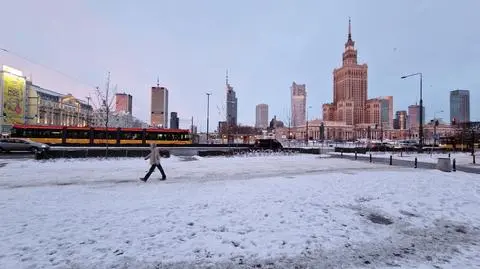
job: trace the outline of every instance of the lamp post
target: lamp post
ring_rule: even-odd
[[[87,118],[86,123],[87,127],[90,127],[90,101],[91,97],[89,96],[86,97],[87,101]]]
[[[420,72],[416,73],[407,75],[401,77],[401,79],[405,79],[409,77],[415,76],[419,76],[420,78],[420,109],[419,114],[420,112],[419,121],[419,152],[420,154],[423,150],[423,103],[423,95],[422,97],[423,92],[422,87],[423,89],[423,74]]]
[[[306,146],[308,146],[309,139],[308,130],[308,112],[311,107],[312,106],[308,106],[306,112],[306,135],[305,139],[306,143]]]
[[[206,93],[207,97],[207,112],[206,127],[207,125],[206,129],[206,133],[207,145],[209,142],[209,100],[211,93],[206,92],[208,93]]]

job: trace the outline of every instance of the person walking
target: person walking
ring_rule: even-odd
[[[156,147],[156,144],[151,143],[150,148],[151,152],[145,157],[145,160],[150,159],[150,164],[151,166],[145,177],[139,179],[141,180],[145,182],[146,182],[152,173],[154,172],[155,168],[159,169],[162,175],[161,181],[162,180],[166,180],[166,175],[161,165],[160,160],[161,156],[160,151],[160,149]]]

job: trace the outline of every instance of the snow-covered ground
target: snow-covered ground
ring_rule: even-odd
[[[146,184],[138,180],[148,167],[145,161],[138,159],[27,161],[10,161],[0,167],[0,268],[251,268],[392,268],[480,268],[480,181],[477,175],[462,173],[444,173],[433,170],[416,170],[338,159],[320,158],[314,155],[287,156],[236,157],[228,158],[170,158],[162,162],[168,176],[167,181],[158,181],[158,170]]]

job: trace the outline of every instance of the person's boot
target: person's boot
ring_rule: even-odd
[[[145,178],[140,178],[141,181],[146,182],[148,180]]]
[[[163,177],[159,180],[163,180],[161,181],[166,180],[166,175],[162,176]]]

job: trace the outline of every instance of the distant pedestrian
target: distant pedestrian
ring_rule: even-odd
[[[161,181],[162,180],[166,180],[166,175],[161,165],[160,160],[161,156],[160,151],[160,149],[156,147],[156,144],[151,143],[150,148],[151,152],[145,157],[145,160],[150,159],[150,164],[151,166],[144,178],[139,179],[145,182],[146,182],[152,173],[154,172],[155,168],[159,169],[162,175]]]

